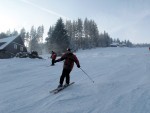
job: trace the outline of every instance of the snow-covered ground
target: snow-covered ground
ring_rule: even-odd
[[[21,59],[17,58],[9,59],[0,59],[0,113],[150,113],[150,53],[147,48],[96,48],[98,49],[85,50],[81,50],[74,54],[76,54],[80,61],[81,67],[94,81],[94,83],[83,73],[81,69],[77,68],[76,65],[71,73],[71,81],[75,81],[75,84],[55,95],[48,92],[56,87],[57,87],[62,70],[63,62],[59,62],[54,66],[50,66],[51,60],[46,57],[46,60],[36,59],[23,58]]]

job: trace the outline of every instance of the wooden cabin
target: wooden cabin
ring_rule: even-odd
[[[27,51],[26,47],[25,47],[22,39],[20,35],[18,36],[13,36],[5,38],[0,39],[0,59],[12,58],[12,57],[16,56],[17,53],[22,52],[27,52]]]

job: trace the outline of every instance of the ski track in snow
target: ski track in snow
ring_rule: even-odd
[[[0,59],[0,65],[1,63],[0,72],[0,113],[149,113],[150,109],[150,83],[150,53],[147,48],[95,48],[97,49],[85,50],[81,50],[75,53],[79,58],[82,69],[87,72],[90,77],[94,80],[93,84],[86,75],[79,69],[75,65],[73,70],[71,73],[71,81],[75,81],[75,84],[65,89],[57,94],[52,94],[48,92],[56,87],[57,87],[62,70],[63,62],[58,63],[54,66],[47,66],[51,64],[51,60],[49,59],[44,60],[23,58],[21,59],[17,58],[9,59]]]

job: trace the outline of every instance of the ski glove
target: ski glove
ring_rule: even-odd
[[[77,65],[78,68],[80,68],[80,65]]]

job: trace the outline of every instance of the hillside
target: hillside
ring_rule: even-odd
[[[75,65],[73,70],[71,73],[71,81],[75,81],[75,84],[71,86],[59,93],[55,95],[48,92],[56,87],[57,87],[62,70],[63,62],[56,63],[56,66],[50,66],[51,60],[45,55],[46,60],[36,59],[22,58],[4,59],[0,59],[0,109],[0,113],[149,113],[150,111],[150,53],[147,48],[96,48],[98,49],[85,50],[81,50],[75,53],[78,57],[80,61],[81,67],[94,80],[93,84],[86,75],[79,69]]]

